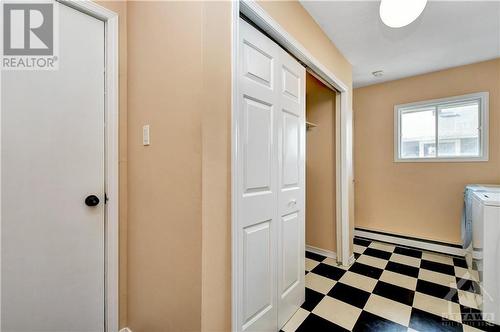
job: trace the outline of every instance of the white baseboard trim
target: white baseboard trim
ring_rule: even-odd
[[[123,328],[118,332],[132,332],[132,330],[127,327]]]
[[[348,261],[349,266],[350,266],[355,262],[355,258],[354,255],[355,254],[351,255]]]
[[[328,250],[323,249],[308,245],[306,245],[306,251],[308,251],[314,253],[331,258],[336,260],[337,258],[337,256],[335,252]]]
[[[465,253],[464,249],[425,241],[424,240],[420,241],[416,239],[408,239],[389,235],[381,234],[363,230],[355,229],[354,232],[354,236],[362,237],[367,239],[380,241],[409,247],[413,247],[419,249],[441,253],[465,257]]]

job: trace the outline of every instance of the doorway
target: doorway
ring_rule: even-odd
[[[315,253],[336,259],[337,245],[336,205],[337,187],[336,175],[337,167],[337,147],[336,98],[337,92],[307,71],[306,78],[306,217],[305,221],[306,229],[306,250]]]
[[[53,6],[59,22],[58,33],[54,36],[59,40],[58,69],[47,71],[1,71],[1,85],[1,242],[1,330],[17,331],[118,331],[118,185],[117,20],[116,14],[92,3],[54,2]]]

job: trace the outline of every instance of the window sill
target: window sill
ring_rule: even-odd
[[[470,158],[427,158],[405,159],[395,159],[394,162],[397,163],[460,163],[483,162],[488,162],[490,158],[486,157],[472,157]]]

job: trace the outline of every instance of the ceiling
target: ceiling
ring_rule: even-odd
[[[359,87],[416,75],[462,65],[500,57],[500,1],[429,1],[421,16],[414,22],[405,27],[397,29],[387,27],[381,21],[379,15],[379,1],[313,1],[301,0],[302,5],[316,21],[353,66],[353,86]],[[372,71],[384,70],[384,75],[378,78],[374,77]]]

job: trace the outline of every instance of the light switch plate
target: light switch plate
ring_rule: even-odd
[[[148,125],[144,125],[143,128],[143,145],[145,146],[149,146],[150,144],[150,126]]]

